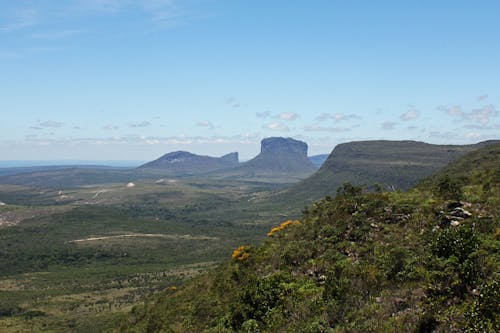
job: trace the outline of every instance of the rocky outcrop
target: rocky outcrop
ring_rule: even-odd
[[[233,170],[229,170],[226,175],[243,178],[264,178],[271,177],[293,178],[297,179],[306,177],[314,172],[316,169],[307,156],[307,152],[308,148],[306,143],[301,141],[290,138],[276,137],[265,138],[261,142],[261,151],[257,156]]]

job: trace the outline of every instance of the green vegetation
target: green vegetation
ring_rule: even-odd
[[[158,293],[144,305],[138,305],[117,324],[116,330],[127,332],[428,332],[500,332],[499,284],[500,274],[500,184],[498,180],[500,161],[500,145],[496,144],[482,149],[462,158],[446,169],[407,192],[388,192],[368,193],[361,188],[347,184],[340,188],[336,197],[322,199],[304,211],[299,223],[286,222],[273,229],[262,246],[239,246],[234,252],[230,262],[179,287]]]
[[[277,200],[309,204],[326,196],[334,196],[337,188],[347,181],[355,185],[364,185],[392,191],[408,189],[426,177],[430,176],[451,162],[466,154],[488,145],[493,144],[498,141],[488,141],[472,145],[436,145],[413,141],[361,141],[341,144],[335,147],[329,157],[318,171],[310,177],[286,190],[275,198]]]
[[[129,189],[122,185],[111,184],[65,190],[61,193],[57,190],[41,190],[20,186],[0,185],[1,195],[8,204],[0,207],[0,221],[5,224],[0,229],[0,332],[47,331],[57,332],[66,331],[82,332],[103,331],[113,327],[117,314],[126,312],[155,292],[168,288],[205,271],[228,256],[229,251],[241,243],[256,244],[269,227],[281,219],[276,212],[282,208],[271,207],[258,208],[259,203],[275,185],[258,183],[213,181],[190,179],[161,184],[144,181]]]
[[[373,193],[348,183],[339,187],[336,198],[326,197],[299,213],[305,202],[281,196],[289,178],[274,179],[275,183],[244,180],[205,178],[154,179],[139,179],[128,189],[125,182],[78,186],[93,179],[94,174],[64,173],[50,180],[51,174],[30,174],[17,185],[0,185],[0,201],[7,203],[0,207],[0,332],[172,331],[177,332],[274,332],[431,331],[494,331],[498,326],[498,288],[500,236],[498,216],[500,204],[499,181],[499,144],[487,146],[462,158],[408,192],[384,191],[385,186],[378,186]],[[55,187],[59,180],[69,181],[70,188]],[[365,161],[365,170],[376,166]],[[40,180],[54,187],[38,186]],[[220,267],[213,269],[218,263],[228,261]]]

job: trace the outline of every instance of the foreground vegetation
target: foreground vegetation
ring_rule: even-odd
[[[234,251],[230,262],[180,287],[172,288],[159,293],[146,304],[137,306],[117,325],[116,330],[127,332],[460,332],[500,332],[500,310],[498,301],[500,294],[500,145],[496,144],[482,149],[461,159],[440,173],[408,192],[383,192],[367,193],[361,188],[346,184],[340,188],[335,199],[328,197],[317,202],[303,212],[300,221],[287,221],[270,230],[263,246],[240,245]]]

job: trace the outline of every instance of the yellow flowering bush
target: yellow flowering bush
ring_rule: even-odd
[[[296,225],[300,224],[300,221],[296,220],[289,220],[285,221],[278,226],[271,229],[271,230],[267,235],[268,237],[272,237],[278,232],[292,225]]]
[[[250,255],[249,251],[251,247],[249,246],[240,246],[234,250],[232,256],[232,258],[233,260],[242,262],[247,260],[248,259]]]

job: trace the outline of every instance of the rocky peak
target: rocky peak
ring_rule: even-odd
[[[308,147],[306,143],[301,141],[296,140],[291,138],[275,137],[269,137],[271,138],[266,138],[261,141],[261,154],[266,154],[287,153],[298,154],[307,157],[307,153]]]

